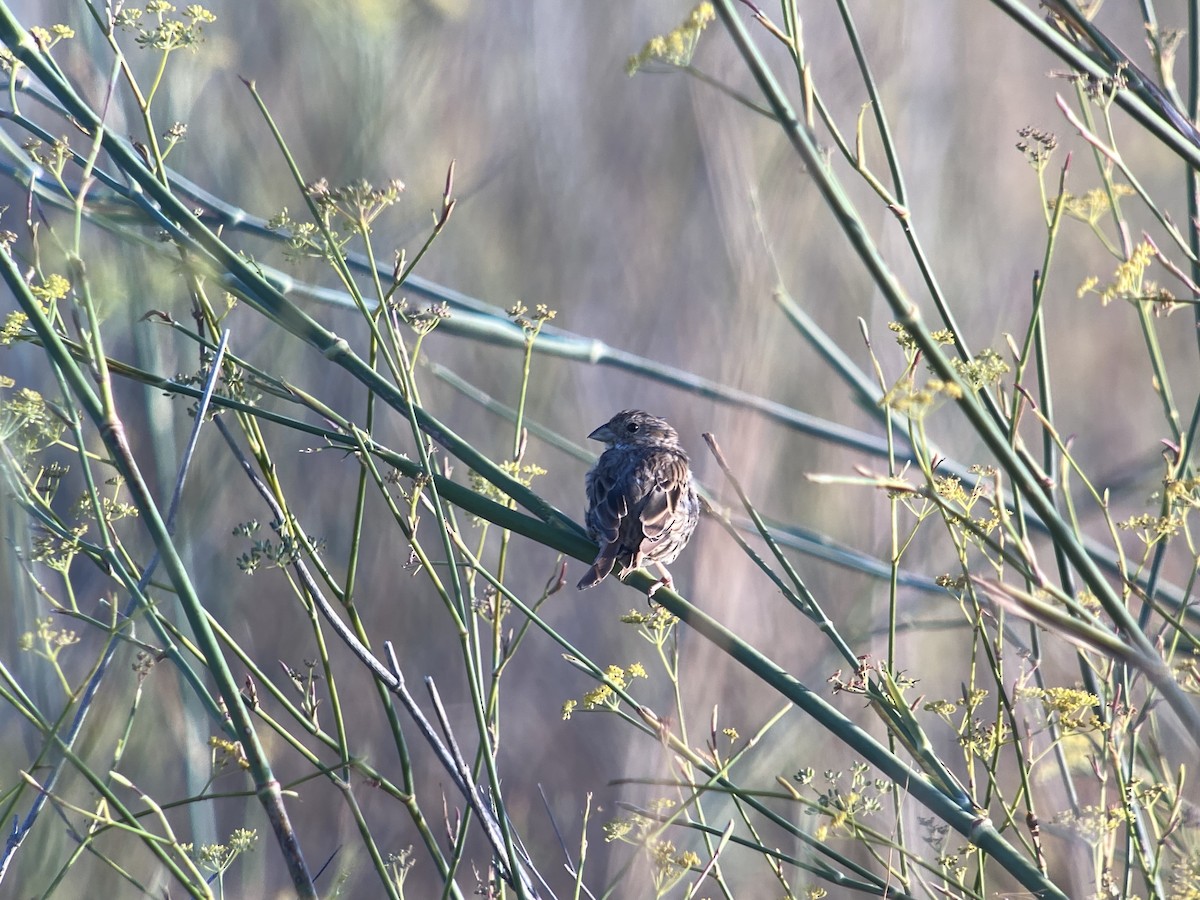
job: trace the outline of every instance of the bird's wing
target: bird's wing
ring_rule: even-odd
[[[621,547],[622,526],[628,516],[628,503],[625,492],[622,488],[623,474],[610,460],[602,456],[596,466],[588,473],[586,484],[588,503],[586,522],[589,534],[599,544],[599,552],[592,565],[576,586],[583,591],[599,583],[613,570]]]
[[[617,541],[622,520],[628,515],[628,503],[622,483],[621,472],[603,460],[589,473],[587,483],[588,506],[589,510],[587,524],[592,537],[602,548]]]
[[[640,498],[638,517],[642,536],[649,542],[656,542],[673,521],[688,478],[687,460],[672,454],[669,458],[656,460],[643,484],[646,493]]]

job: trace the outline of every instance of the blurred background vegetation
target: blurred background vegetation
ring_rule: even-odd
[[[169,152],[170,169],[251,216],[304,218],[305,201],[243,79],[253,81],[308,183],[405,182],[404,194],[373,223],[372,245],[387,268],[393,247],[416,253],[431,232],[453,160],[455,210],[415,274],[496,308],[548,306],[555,314],[534,344],[525,417],[580,448],[588,432],[622,408],[641,407],[672,421],[716,505],[742,511],[700,436],[710,431],[764,517],[879,560],[880,568],[788,550],[804,581],[856,654],[887,658],[890,608],[896,613],[895,669],[917,682],[908,700],[961,699],[982,652],[959,602],[931,579],[959,571],[956,550],[937,527],[922,528],[902,559],[904,578],[893,592],[887,579],[894,527],[887,494],[864,485],[812,483],[808,473],[886,474],[887,457],[798,429],[747,402],[666,383],[642,367],[588,362],[585,338],[698,378],[881,439],[879,407],[863,404],[787,318],[779,298],[789,298],[874,381],[870,341],[889,388],[911,363],[887,326],[896,318],[776,123],[711,83],[763,104],[743,59],[718,21],[701,35],[692,64],[704,77],[658,62],[629,75],[628,58],[688,17],[689,2],[356,2],[214,3],[199,45],[171,56],[153,107],[157,124],[186,123],[186,137]],[[1080,197],[1101,186],[1092,149],[1064,119],[1055,95],[1076,101],[1069,68],[995,3],[851,3],[907,182],[907,214],[968,345],[1010,357],[1006,335],[1024,339],[1047,240],[1045,201],[1018,132],[1028,126],[1058,135],[1045,177],[1051,199],[1069,153],[1068,190]],[[562,705],[596,686],[541,629],[532,629],[505,671],[495,748],[508,814],[555,892],[571,895],[558,841],[577,856],[587,794],[593,794],[586,879],[598,896],[652,896],[648,862],[599,827],[622,814],[618,800],[645,807],[679,771],[674,750],[610,715],[562,715]],[[1134,303],[1076,294],[1089,275],[1110,283],[1117,262],[1086,223],[1066,217],[1042,306],[1046,340],[1053,349],[1054,424],[1118,521],[1159,509],[1167,428]],[[174,535],[205,607],[286,691],[281,662],[300,672],[318,655],[313,627],[282,570],[238,567],[251,542],[236,527],[270,517],[213,430],[202,433]],[[586,594],[562,589],[539,607],[542,620],[600,666],[646,664],[637,699],[669,722],[686,714],[693,747],[707,740],[710,716],[748,738],[782,703],[713,643],[680,629],[678,699],[645,640],[618,617],[646,600],[614,580]],[[678,592],[879,737],[884,732],[860,696],[827,687],[848,665],[709,518],[673,569]],[[432,676],[456,728],[473,731],[458,635],[379,497],[367,496],[355,600],[374,644],[391,640],[411,684]],[[91,228],[88,266],[110,356],[165,377],[197,372],[196,347],[148,311],[191,323],[191,301],[174,256]],[[424,407],[489,459],[512,459],[514,425],[440,376],[438,366],[510,408],[522,390],[521,344],[461,334],[455,312],[424,341],[416,376]],[[149,675],[121,769],[160,802],[188,796],[208,779],[212,723],[164,664]],[[345,577],[360,469],[353,454],[281,428],[270,433],[279,480],[337,580]],[[51,716],[65,708],[57,675],[44,658],[22,649],[64,592],[28,559],[30,521],[5,503],[0,661]],[[318,777],[297,786],[288,812],[323,894],[384,895],[338,788]],[[367,404],[360,384],[243,304],[227,318],[231,351],[362,424]],[[154,497],[166,504],[192,420],[182,398],[117,378],[117,405]],[[851,142],[868,97],[836,5],[800,4],[807,71],[834,121]],[[738,767],[738,781],[767,792],[802,770],[850,772],[853,753],[793,708]],[[105,106],[113,55],[85,3],[13,3],[20,24],[72,27],[52,57],[94,110]],[[395,778],[396,751],[368,675],[336,641],[330,646],[355,756]],[[879,252],[931,321],[933,311],[896,214],[831,149],[831,159]],[[1114,110],[1124,161],[1175,224],[1189,224],[1183,160]],[[542,467],[533,490],[579,521],[587,459],[534,430],[522,461]],[[48,811],[5,875],[14,896],[41,896],[76,844]],[[254,796],[236,795],[171,811],[178,838],[211,845],[240,826],[270,832]],[[1153,323],[1185,424],[1200,386],[1194,314],[1184,307]],[[11,707],[0,706],[0,804],[23,817],[34,794],[16,794],[44,741]],[[126,648],[77,751],[102,767],[126,719],[136,648]],[[1103,893],[1093,850],[1066,826],[1050,831],[1051,875],[1070,897]],[[401,805],[356,774],[351,784],[379,848],[395,853],[421,842]],[[240,857],[223,879],[226,896],[286,896],[292,887],[271,841]],[[515,535],[505,565],[505,585],[531,603],[559,573],[559,551]],[[323,261],[287,259],[280,241],[228,226],[228,244],[308,285],[337,286]],[[938,451],[964,466],[995,463],[980,438],[948,401],[927,417]],[[26,211],[64,228],[63,213],[31,207],[14,150],[0,192],[22,267],[32,264]],[[1095,21],[1146,71],[1157,71],[1144,36],[1145,4],[1108,2]],[[102,862],[82,859],[54,887],[54,897],[133,896],[131,882]],[[413,759],[422,805],[443,845],[442,792],[452,810],[463,803],[418,739]],[[78,611],[101,619],[127,599],[103,572],[77,564],[70,578]],[[0,354],[0,373],[49,396],[58,390],[37,346],[18,342]],[[368,336],[358,311],[295,293],[296,303],[364,355]],[[737,896],[779,895],[784,889],[760,858],[729,856],[725,873]],[[59,656],[72,688],[86,678],[103,634],[56,617],[82,639]],[[1073,685],[1080,677],[1072,644],[1055,640],[1038,662],[1051,683]],[[138,105],[119,87],[106,109],[112,133],[145,140]],[[373,432],[379,442],[411,454],[415,445],[403,416],[379,406]],[[286,785],[314,770],[279,741],[266,740],[277,778]],[[148,853],[113,851],[151,894],[166,890]],[[789,51],[737,6],[776,73],[790,72]],[[442,879],[419,849],[405,895],[434,897]],[[162,55],[136,47],[129,32],[124,45],[140,84],[152,84]],[[887,182],[882,143],[867,111],[861,149],[874,174]],[[1187,551],[1163,559],[1161,577],[1186,589],[1196,559]],[[1043,822],[1071,806],[1060,783],[1039,780]],[[1108,523],[1096,504],[1079,503],[1080,529],[1111,545]],[[959,724],[926,723],[939,751],[960,747]],[[1122,213],[1135,242],[1155,218],[1133,202]],[[1158,4],[1162,28],[1187,27],[1185,4]],[[58,136],[64,125],[27,98],[28,115]],[[87,807],[86,784],[68,773],[59,789]],[[802,855],[793,837],[767,830],[762,843]],[[476,835],[466,857],[484,872],[490,853]],[[919,807],[902,816],[915,835],[929,828]],[[809,811],[795,817],[815,833],[828,815]],[[1182,812],[1183,846],[1195,846],[1195,823]],[[228,774],[213,786],[236,794],[247,786]],[[820,878],[788,875],[797,897]],[[77,466],[58,504],[81,492]],[[476,889],[469,864],[458,873],[464,895]],[[29,136],[7,120],[10,151]],[[1004,875],[978,892],[1017,889]],[[549,353],[557,334],[576,358]],[[926,856],[947,853],[931,829]],[[1025,670],[1014,648],[1009,688]],[[1119,244],[1108,212],[1098,228]],[[569,586],[585,565],[567,558]],[[417,308],[431,297],[401,287]],[[1180,740],[1174,720],[1153,727]],[[1136,535],[1118,537],[1140,559]],[[793,70],[786,90],[801,104]]]

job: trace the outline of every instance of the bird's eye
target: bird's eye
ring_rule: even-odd
[[[640,427],[639,423],[635,422],[629,422],[626,427],[628,432],[632,434],[637,432]]]

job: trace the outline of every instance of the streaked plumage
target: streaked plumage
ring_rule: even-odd
[[[599,552],[591,568],[577,584],[581,591],[600,583],[617,565],[620,578],[648,563],[655,563],[664,577],[651,591],[671,584],[671,577],[665,566],[675,560],[688,542],[698,522],[700,506],[686,453],[679,446],[677,432],[664,420],[639,410],[624,410],[588,436],[608,446],[586,477],[587,501],[586,523],[589,534],[599,545]]]

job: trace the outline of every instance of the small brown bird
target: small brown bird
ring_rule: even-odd
[[[686,453],[680,448],[676,431],[664,420],[639,410],[624,410],[588,435],[608,446],[586,477],[587,500],[586,523],[589,535],[599,544],[599,555],[577,586],[581,591],[600,583],[618,564],[620,579],[646,563],[654,563],[663,576],[648,592],[652,596],[659,587],[671,587],[673,581],[665,566],[674,561],[685,547],[698,522],[700,506]]]

